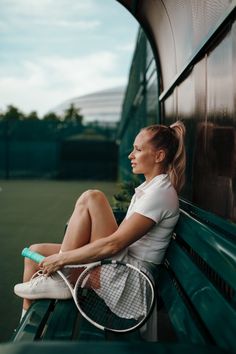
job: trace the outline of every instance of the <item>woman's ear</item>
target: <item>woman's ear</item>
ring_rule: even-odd
[[[164,150],[158,150],[156,153],[156,159],[155,161],[156,163],[160,163],[164,161],[166,156],[166,154]]]

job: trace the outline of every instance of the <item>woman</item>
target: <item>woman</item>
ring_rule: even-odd
[[[143,128],[135,138],[133,151],[129,154],[133,173],[145,175],[145,181],[136,189],[125,218],[118,228],[117,224],[111,208],[106,198],[102,192],[95,190],[90,190],[82,194],[78,199],[68,225],[62,244],[39,244],[31,246],[31,250],[41,253],[47,257],[38,265],[28,259],[25,259],[24,282],[15,286],[14,290],[17,295],[24,298],[23,309],[23,316],[33,299],[44,298],[50,298],[65,299],[71,297],[70,291],[55,271],[66,265],[90,263],[98,260],[112,257],[132,264],[154,275],[162,261],[169,242],[173,229],[177,222],[179,216],[178,193],[184,184],[185,154],[184,142],[185,126],[179,121],[169,127],[161,125],[155,125]],[[41,268],[42,273],[35,277],[31,276]]]

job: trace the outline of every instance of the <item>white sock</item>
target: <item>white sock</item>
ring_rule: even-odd
[[[22,320],[25,315],[27,311],[27,309],[26,311],[23,307],[22,310],[20,321]]]

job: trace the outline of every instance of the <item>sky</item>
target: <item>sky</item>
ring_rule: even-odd
[[[101,90],[118,86],[126,85],[139,25],[129,12],[119,3],[115,0],[0,0],[0,111],[5,111],[7,106],[11,104],[27,114],[33,111],[37,111],[40,117],[68,99]]]

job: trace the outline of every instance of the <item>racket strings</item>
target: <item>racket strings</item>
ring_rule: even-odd
[[[76,296],[80,310],[93,321],[108,329],[119,330],[131,328],[136,326],[144,320],[150,311],[153,301],[153,289],[145,276],[137,270],[122,264],[104,264],[106,265],[97,266],[84,272],[80,278],[76,288]]]

